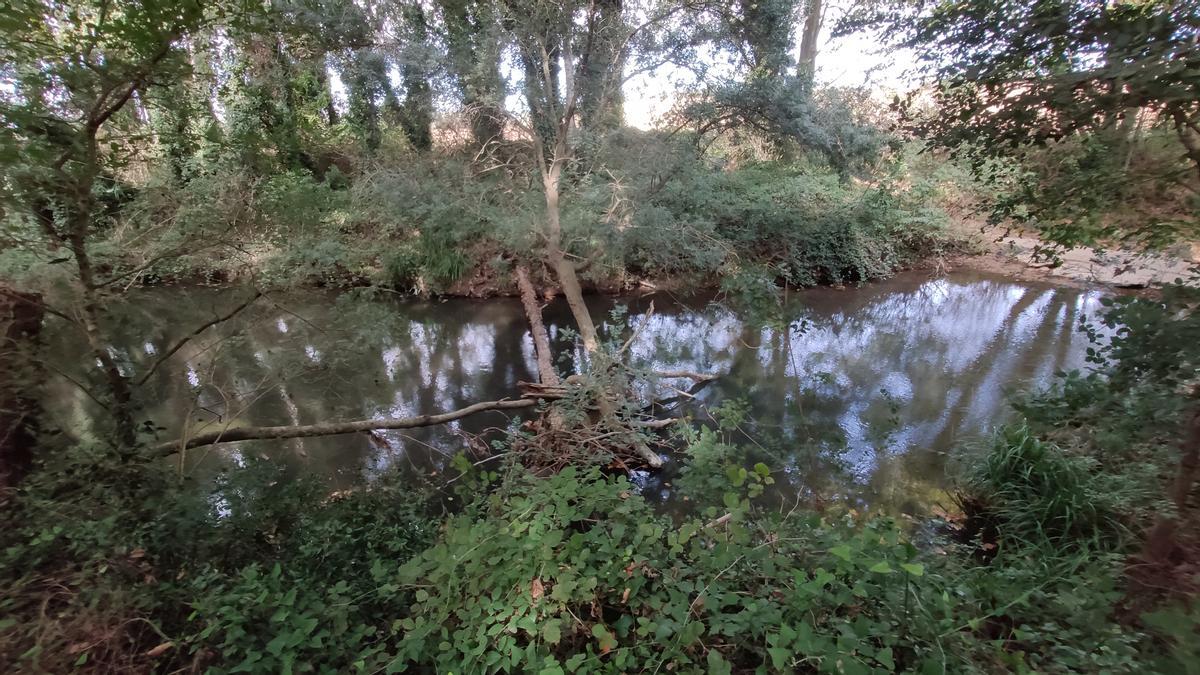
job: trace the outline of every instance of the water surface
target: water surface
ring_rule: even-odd
[[[1099,293],[971,273],[939,278],[907,274],[860,288],[821,288],[788,294],[797,319],[786,329],[756,329],[719,302],[673,297],[589,298],[593,313],[611,335],[641,321],[652,299],[656,309],[630,350],[635,363],[661,370],[688,369],[721,375],[680,412],[703,418],[709,409],[734,399],[748,402],[750,414],[743,431],[759,441],[780,483],[779,494],[849,500],[861,506],[916,513],[945,498],[947,459],[1003,420],[1007,414],[1006,391],[1048,383],[1056,371],[1082,368],[1087,339],[1076,329],[1081,318],[1099,309]],[[143,417],[163,427],[162,439],[239,424],[280,425],[442,412],[480,401],[516,396],[516,381],[536,379],[531,341],[519,303],[511,299],[428,302],[385,296],[371,299],[308,291],[272,296],[190,342],[150,377]],[[489,412],[440,427],[349,436],[232,444],[191,451],[187,470],[210,471],[263,455],[295,474],[318,472],[342,488],[369,480],[392,467],[424,476],[445,472],[449,456],[465,447],[467,435],[510,424],[509,415]],[[119,343],[111,351],[129,373],[140,374],[184,335],[243,301],[249,289],[140,289],[114,318]],[[94,405],[65,381],[55,381],[54,409],[77,429],[94,413]],[[547,325],[568,371],[580,356],[577,346],[562,337],[571,320],[564,304],[547,308]],[[54,343],[66,371],[83,369],[82,348],[65,337]],[[647,485],[652,497],[669,498],[671,471]],[[629,311],[615,322],[609,313],[620,304]]]

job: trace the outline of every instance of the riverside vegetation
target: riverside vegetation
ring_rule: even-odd
[[[1200,534],[1197,292],[1183,284],[1142,297],[1112,297],[1080,326],[1094,338],[1087,371],[1062,372],[1048,389],[1013,396],[1014,416],[988,440],[955,451],[956,505],[918,522],[817,494],[768,499],[781,470],[744,429],[754,410],[737,399],[669,418],[653,395],[662,381],[692,382],[688,400],[720,374],[635,368],[628,352],[640,328],[606,335],[587,310],[584,291],[699,286],[720,292],[751,325],[804,335],[781,297],[793,286],[867,283],[914,264],[938,268],[968,244],[950,228],[952,214],[1040,232],[1048,259],[1074,244],[1163,246],[1195,239],[1200,151],[1199,11],[1193,2],[859,2],[829,27],[821,0],[700,1],[160,2],[18,0],[0,17],[0,310],[0,513],[0,667],[12,672],[811,672],[815,673],[1200,672]],[[146,414],[151,376],[205,333],[279,290],[316,285],[387,295],[520,295],[538,381],[519,383],[509,399],[400,417],[233,429],[173,438]],[[417,483],[391,472],[343,492],[312,476],[286,480],[277,464],[246,453],[216,477],[192,475],[185,457],[198,446],[437,425],[483,410],[520,410],[527,417],[489,435],[465,438],[438,475]],[[136,285],[200,282],[254,287],[142,365],[113,349],[116,311]],[[886,109],[876,91],[822,86],[817,79],[818,37],[831,28],[839,35],[884,33],[892,48],[921,48],[914,65],[925,86]],[[653,131],[625,125],[627,85],[647,73],[673,91],[675,105]],[[667,512],[648,501],[635,477],[660,467],[664,448],[678,461],[675,489],[686,509]],[[44,406],[50,377],[84,392],[91,428]],[[54,363],[41,340],[64,331],[79,334],[80,364]],[[541,311],[560,295],[574,324],[550,339]]]

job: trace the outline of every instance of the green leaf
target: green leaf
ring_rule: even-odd
[[[878,662],[888,670],[894,671],[896,668],[893,655],[893,651],[891,647],[887,647],[878,652],[875,657]]]
[[[902,563],[901,565],[902,569],[913,576],[918,577],[923,576],[924,572],[924,568],[922,564],[910,563]]]
[[[730,663],[724,659],[722,655],[717,650],[710,650],[706,657],[709,675],[731,675],[732,671],[732,667]]]
[[[851,555],[852,551],[850,547],[846,545],[840,545],[830,549],[829,553],[838,557],[848,562],[851,560]]]
[[[542,629],[542,637],[548,644],[557,645],[561,639],[561,628],[559,619],[553,619],[545,623]]]
[[[613,634],[602,624],[594,624],[591,629],[592,634],[598,641],[602,651],[609,651],[618,644]]]
[[[893,571],[889,564],[885,561],[881,561],[869,568],[870,572],[882,574],[889,574]]]

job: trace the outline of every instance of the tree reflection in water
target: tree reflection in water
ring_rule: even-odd
[[[1086,338],[1076,329],[1080,318],[1098,309],[1099,293],[1035,285],[990,276],[960,275],[937,279],[904,275],[859,289],[813,289],[789,294],[796,318],[789,331],[746,326],[732,310],[707,302],[655,297],[656,310],[630,350],[635,363],[656,369],[716,372],[723,376],[702,391],[687,410],[702,419],[706,409],[734,397],[749,401],[753,418],[744,431],[769,445],[768,462],[780,480],[776,497],[782,500],[799,493],[906,512],[920,511],[941,495],[946,454],[1004,419],[1006,391],[1047,382],[1056,371],[1083,367]],[[349,298],[315,291],[273,297],[184,347],[144,388],[142,416],[167,428],[162,437],[234,425],[306,424],[333,420],[435,413],[516,394],[516,381],[535,379],[532,345],[519,304],[513,300],[424,302]],[[353,436],[236,444],[194,451],[187,461],[195,471],[210,471],[253,454],[272,458],[292,472],[320,472],[344,488],[394,468],[424,474],[444,471],[449,456],[463,447],[462,432],[474,434],[510,423],[507,416],[491,412],[441,427]],[[236,292],[200,289],[142,290],[113,318],[116,362],[139,372],[179,337],[179,328],[219,314]],[[78,423],[91,415],[95,405],[69,384],[54,383],[53,411]],[[604,325],[607,333],[642,321],[650,298],[592,298],[592,311],[599,322],[619,303],[630,307],[620,326]],[[80,346],[53,339],[49,342],[62,370],[86,378]],[[570,323],[566,307],[553,306],[545,313],[550,334],[558,338]],[[557,338],[563,370],[573,370],[581,351]],[[670,496],[664,479],[650,486],[657,496]]]

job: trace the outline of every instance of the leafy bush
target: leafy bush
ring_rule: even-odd
[[[1097,340],[1089,353],[1098,370],[1090,374],[1066,373],[1050,389],[1016,399],[1020,420],[1001,430],[987,452],[974,459],[965,484],[967,499],[977,507],[976,518],[995,529],[995,541],[974,541],[975,545],[996,555],[988,565],[969,572],[964,580],[989,612],[988,631],[1010,641],[1009,666],[1021,672],[1189,672],[1196,635],[1196,618],[1173,604],[1175,593],[1187,593],[1186,587],[1139,591],[1131,578],[1146,561],[1139,558],[1142,539],[1154,523],[1175,513],[1165,489],[1178,470],[1181,425],[1196,404],[1188,391],[1194,384],[1197,316],[1186,306],[1191,293],[1173,288],[1159,300],[1124,298],[1109,301],[1098,325],[1084,325]],[[1160,569],[1158,573],[1192,576],[1186,569],[1198,551],[1186,536],[1176,554],[1180,570]],[[1137,621],[1120,620],[1122,612],[1160,606]]]
[[[15,527],[5,529],[0,545],[0,604],[6,616],[0,624],[0,664],[11,670],[62,672],[74,664],[102,670],[145,669],[198,662],[218,671],[242,665],[242,671],[272,673],[314,665],[343,669],[382,650],[375,636],[389,626],[379,617],[404,611],[409,595],[386,584],[391,569],[432,542],[435,522],[408,488],[385,479],[375,487],[329,499],[327,488],[312,480],[279,483],[279,469],[258,462],[210,485],[182,485],[160,462],[132,463],[99,446],[67,449],[25,480],[21,492],[2,508]],[[167,650],[147,656],[158,645],[168,645]]]
[[[943,217],[928,207],[925,199],[886,188],[859,188],[828,173],[811,173],[798,167],[773,164],[758,164],[730,171],[697,173],[664,189],[652,202],[651,223],[642,227],[662,227],[664,209],[679,225],[676,230],[690,228],[708,232],[707,236],[723,242],[727,252],[724,260],[763,263],[792,285],[859,282],[885,277],[930,247],[944,227]]]
[[[938,595],[942,580],[918,561],[918,552],[890,522],[874,521],[860,529],[848,520],[802,515],[787,520],[759,515],[749,520],[745,500],[730,492],[731,520],[712,525],[693,518],[678,524],[655,514],[624,478],[606,478],[597,470],[568,469],[545,480],[516,475],[473,511],[449,519],[444,540],[404,567],[400,579],[416,592],[411,616],[400,623],[406,632],[387,671],[398,672],[423,664],[441,671],[573,672],[692,671],[728,672],[761,669],[791,673],[795,668],[860,674],[944,663],[946,649],[956,643],[951,597]]]

